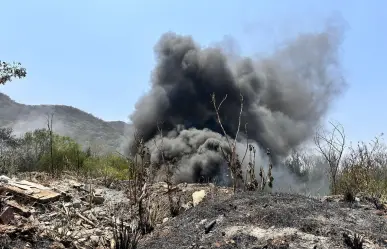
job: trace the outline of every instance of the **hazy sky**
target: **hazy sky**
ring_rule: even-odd
[[[381,0],[359,1],[276,0],[211,0],[180,1],[174,0],[71,0],[63,1],[41,0],[10,0],[0,2],[2,24],[0,44],[0,59],[8,61],[20,61],[28,70],[28,78],[21,80],[17,80],[0,87],[0,91],[4,92],[16,101],[27,104],[59,104],[72,105],[106,120],[128,120],[128,116],[134,109],[134,105],[138,98],[150,88],[150,73],[154,66],[153,47],[163,32],[172,31],[182,34],[192,35],[197,42],[207,45],[220,41],[228,34],[237,40],[242,53],[250,54],[268,51],[285,38],[303,31],[311,31],[321,28],[325,20],[333,15],[340,15],[347,22],[348,28],[342,50],[342,60],[349,86],[348,90],[335,105],[329,117],[342,122],[351,140],[370,139],[379,133],[387,131],[387,113],[383,112],[387,105],[387,63],[385,63],[387,56],[387,2]]]

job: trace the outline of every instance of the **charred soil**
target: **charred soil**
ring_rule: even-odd
[[[353,237],[358,234],[364,238],[363,248],[387,248],[387,217],[385,213],[376,211],[370,203],[347,203],[340,200],[332,201],[322,200],[291,194],[269,194],[245,192],[238,193],[227,200],[219,201],[215,199],[208,199],[186,212],[181,216],[175,218],[159,227],[156,232],[143,241],[140,248],[246,248],[254,249],[262,248],[351,248],[346,241],[346,237],[353,241]]]

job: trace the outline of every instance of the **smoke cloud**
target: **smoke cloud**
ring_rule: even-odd
[[[217,179],[226,185],[228,180],[225,163],[219,148],[221,146],[227,149],[225,138],[216,119],[216,114],[211,99],[211,94],[215,93],[218,105],[225,95],[228,95],[220,110],[220,114],[225,130],[230,137],[234,137],[237,131],[240,108],[240,93],[243,97],[243,112],[241,118],[240,140],[238,142],[238,151],[243,155],[246,148],[246,136],[254,143],[259,151],[256,161],[259,167],[266,161],[264,152],[270,148],[272,158],[277,162],[288,155],[290,150],[296,148],[311,137],[316,127],[326,115],[333,100],[340,95],[345,84],[339,61],[339,50],[342,39],[341,29],[331,26],[319,33],[301,34],[267,57],[258,59],[239,56],[231,58],[218,47],[201,48],[190,36],[182,36],[171,32],[163,34],[155,48],[157,65],[152,74],[152,89],[138,101],[131,119],[135,129],[140,133],[150,149],[153,162],[160,160],[160,152],[154,141],[161,145],[166,158],[172,160],[177,167],[175,178],[176,182],[197,182],[201,179]],[[158,125],[162,128],[164,139],[160,140]],[[247,135],[244,127],[247,122]]]

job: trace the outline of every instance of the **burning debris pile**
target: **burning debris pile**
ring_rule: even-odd
[[[229,177],[224,169],[225,162],[219,148],[227,148],[226,139],[218,122],[211,96],[214,93],[218,104],[227,94],[227,99],[223,102],[219,113],[225,131],[232,139],[240,131],[238,139],[237,150],[243,155],[246,148],[246,139],[258,149],[256,161],[261,165],[266,161],[265,149],[270,148],[272,159],[276,164],[293,149],[309,139],[329,109],[332,102],[341,92],[345,83],[341,74],[338,52],[341,41],[341,29],[332,26],[319,33],[300,35],[270,56],[259,60],[244,57],[230,58],[218,48],[202,48],[189,36],[182,36],[172,33],[165,33],[155,47],[157,65],[153,73],[151,90],[139,100],[131,117],[135,129],[140,133],[150,150],[152,161],[161,163],[161,149],[165,158],[177,167],[174,177],[176,182],[198,182],[202,179],[211,179],[228,185]],[[243,111],[240,115],[241,101],[243,95]],[[241,123],[238,127],[239,116]]]

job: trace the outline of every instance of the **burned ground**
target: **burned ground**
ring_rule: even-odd
[[[298,195],[281,194],[239,193],[229,199],[222,201],[208,199],[196,207],[187,211],[184,215],[164,224],[157,232],[145,241],[140,248],[284,248],[349,248],[344,244],[343,233],[352,235],[356,233],[366,237],[366,242],[364,248],[387,248],[387,218],[376,214],[372,206],[366,204],[322,201]],[[209,233],[205,233],[205,227],[213,221],[217,222]]]

